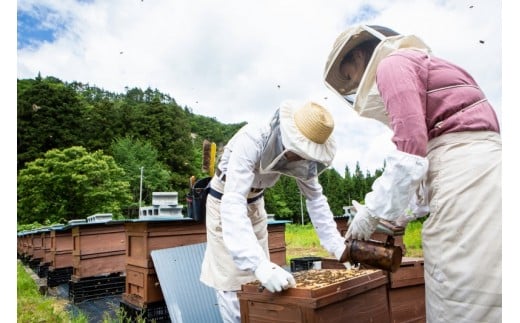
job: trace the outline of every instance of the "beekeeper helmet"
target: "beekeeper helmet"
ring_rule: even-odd
[[[307,102],[302,107],[291,101],[285,101],[275,113],[270,123],[270,134],[264,148],[260,162],[260,172],[265,173],[277,172],[286,175],[306,180],[318,175],[331,165],[336,151],[336,143],[332,134],[334,127],[334,121],[329,111],[317,103]],[[298,155],[302,159],[293,161],[287,159],[286,155],[287,151]]]
[[[376,119],[388,125],[389,123],[384,106],[376,85],[375,76],[378,63],[384,58],[397,50],[405,48],[420,50],[429,53],[430,49],[422,40],[413,35],[402,35],[386,27],[374,25],[361,25],[349,28],[340,34],[337,38],[327,60],[324,73],[325,84],[334,92],[339,95],[344,99],[348,106],[352,107],[358,114],[362,116]],[[360,84],[349,84],[349,80],[346,79],[341,72],[340,68],[345,59],[353,49],[368,43],[369,41],[377,44],[374,49],[359,83]]]

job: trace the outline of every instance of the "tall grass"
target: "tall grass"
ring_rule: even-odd
[[[65,305],[67,301],[46,295],[41,294],[35,281],[26,268],[19,260],[17,266],[17,322],[29,323],[28,322],[85,323],[89,322],[88,316],[79,310],[72,313],[66,310]],[[127,316],[124,310],[121,308],[116,311],[116,317],[114,318],[107,312],[103,313],[102,323],[145,323],[146,319],[142,315],[132,318]]]
[[[88,321],[85,316],[80,316],[76,319],[72,319],[60,304],[56,298],[44,296],[40,294],[36,282],[26,270],[22,263],[19,261],[17,265],[17,314],[18,322],[55,322],[60,323],[62,322],[87,323]]]
[[[403,241],[406,247],[406,252],[405,256],[410,257],[423,257],[422,246],[422,239],[421,235],[422,227],[422,222],[417,220],[409,223],[406,228],[405,234],[403,238]]]
[[[295,248],[295,249],[302,248],[307,248],[311,249],[316,248],[321,248],[318,236],[311,223],[303,225],[295,224],[287,224],[286,227],[285,236],[286,242],[288,249]]]

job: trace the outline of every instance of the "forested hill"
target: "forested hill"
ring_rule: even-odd
[[[191,108],[179,106],[173,97],[156,89],[127,89],[125,93],[115,93],[81,82],[64,82],[54,77],[43,78],[39,76],[34,79],[19,79],[17,83],[17,123],[18,223],[47,222],[59,222],[77,218],[84,218],[92,214],[110,212],[123,217],[135,217],[140,193],[140,168],[144,169],[145,179],[142,192],[143,205],[150,205],[153,191],[178,191],[181,204],[187,191],[190,176],[202,177],[202,140],[207,139],[220,146],[226,143],[236,131],[246,123],[234,124],[224,124],[211,117],[194,114]],[[354,198],[361,199],[375,177],[361,172],[358,167],[352,176],[347,168],[341,177],[334,169],[323,174],[333,189],[324,184],[325,191],[339,196],[331,205],[336,214],[343,214],[342,208]],[[300,202],[296,187],[287,184],[285,179],[266,196],[267,207],[270,212],[286,218],[298,218],[300,210]],[[100,172],[104,168],[109,169],[106,173]],[[285,190],[279,192],[283,184]]]
[[[218,144],[224,143],[246,122],[239,124],[222,124],[214,118],[194,114],[189,107],[180,107],[172,97],[157,90],[133,88],[123,93],[114,93],[79,82],[65,83],[54,77],[38,78],[18,80],[17,120],[18,124],[18,169],[23,168],[25,163],[43,155],[47,151],[54,148],[62,149],[72,146],[84,146],[88,151],[103,150],[108,153],[111,144],[116,138],[127,137],[148,141],[157,149],[160,160],[176,172],[183,174],[194,174],[198,165],[193,164],[195,158],[193,148],[198,142],[193,140],[191,134],[197,134],[199,140],[207,139]]]

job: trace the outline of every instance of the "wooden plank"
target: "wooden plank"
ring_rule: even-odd
[[[418,285],[424,285],[424,262],[422,258],[403,258],[400,268],[394,273],[389,273],[390,282],[391,288],[395,288],[407,286]]]

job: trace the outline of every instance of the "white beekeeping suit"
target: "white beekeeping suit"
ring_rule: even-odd
[[[389,155],[382,175],[373,183],[372,190],[365,197],[365,205],[355,202],[357,213],[346,234],[346,239],[368,239],[381,219],[397,222],[402,225],[415,218],[429,214],[422,227],[422,243],[424,258],[427,321],[435,322],[501,322],[501,142],[499,125],[493,108],[472,76],[459,66],[432,55],[429,48],[418,37],[401,35],[386,27],[360,25],[348,29],[338,36],[326,64],[324,77],[326,85],[361,116],[378,120],[394,131],[392,139],[397,149]]]
[[[226,145],[217,167],[216,174],[210,182],[211,188],[206,207],[207,246],[200,278],[202,282],[216,290],[222,316],[226,322],[240,322],[240,314],[236,292],[241,289],[241,285],[258,279],[266,289],[272,292],[277,292],[296,285],[294,279],[290,273],[270,261],[269,256],[267,230],[267,214],[264,207],[263,190],[274,185],[282,175],[293,177],[306,201],[307,210],[323,247],[339,260],[345,249],[344,239],[339,232],[321,185],[318,181],[318,175],[331,165],[336,151],[336,144],[332,134],[334,123],[331,114],[323,107],[313,102],[308,102],[302,105],[291,101],[284,101],[276,111],[268,126],[258,128],[247,125],[238,131]]]

